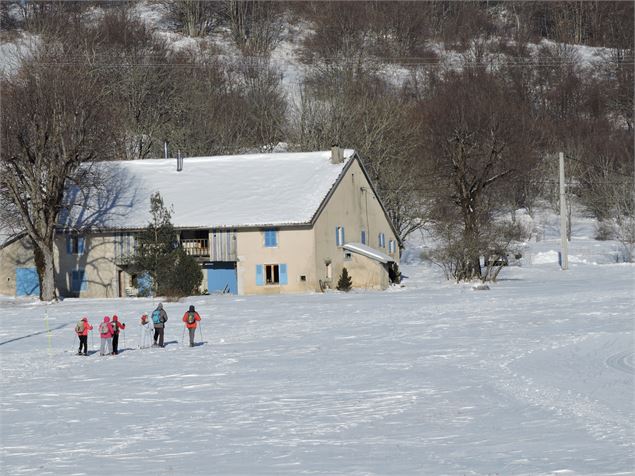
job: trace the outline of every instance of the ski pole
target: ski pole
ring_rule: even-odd
[[[89,331],[91,338],[91,351],[95,350],[94,349],[94,343],[93,332],[89,330]]]
[[[184,336],[186,327],[184,324],[182,335],[182,339],[181,341],[183,345],[185,345]]]
[[[201,338],[201,342],[204,342],[203,334],[202,329],[202,324],[199,320],[199,331]]]
[[[126,346],[125,331],[126,330],[122,330],[123,336],[123,345],[124,343],[123,347],[125,350]]]

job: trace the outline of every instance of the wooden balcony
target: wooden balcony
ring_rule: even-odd
[[[209,243],[208,239],[181,239],[181,245],[188,256],[189,255],[195,257],[209,257]]]

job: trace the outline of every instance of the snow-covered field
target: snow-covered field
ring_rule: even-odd
[[[53,306],[9,299],[0,301],[1,413],[1,473],[9,475],[153,474],[193,475],[212,474],[395,474],[399,475],[482,474],[635,474],[633,319],[635,266],[611,263],[614,244],[580,238],[571,243],[571,268],[564,273],[553,260],[557,239],[530,243],[521,267],[507,267],[488,292],[444,281],[435,267],[415,262],[404,267],[406,287],[384,291],[261,297],[211,296],[164,304],[169,315],[165,349],[137,350],[137,316],[153,307],[151,300],[67,300]],[[128,326],[119,357],[77,356],[73,325],[84,313],[95,321],[116,312]],[[193,303],[203,316],[202,346],[183,347],[180,315]]]

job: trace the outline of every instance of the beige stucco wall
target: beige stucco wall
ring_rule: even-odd
[[[382,265],[378,268],[373,260],[360,256],[356,257],[353,262],[344,262],[345,254],[344,250],[336,245],[336,228],[343,225],[345,232],[345,242],[361,243],[361,230],[366,229],[367,245],[393,257],[399,263],[399,249],[396,238],[382,208],[358,162],[354,161],[348,170],[319,217],[315,225],[316,261],[315,265],[318,272],[318,279],[325,280],[327,271],[325,260],[330,259],[332,263],[332,278],[331,287],[334,288],[344,266],[350,271],[349,267],[354,266],[355,270],[354,287],[371,287],[384,288],[388,286],[387,273]],[[378,233],[385,233],[385,248],[379,248]],[[393,254],[388,253],[389,240],[395,241],[395,250]]]
[[[309,228],[288,229],[285,228],[278,230],[278,247],[264,247],[264,230],[239,231],[237,235],[237,246],[238,262],[237,266],[238,288],[238,294],[277,294],[315,291],[318,285],[315,271],[314,238],[313,231]],[[257,264],[287,264],[288,285],[256,285],[256,268]],[[306,276],[306,281],[301,281],[301,276]]]
[[[382,263],[359,254],[351,253],[351,259],[343,261],[342,266],[346,268],[351,279],[354,288],[385,289],[390,285],[387,269]],[[337,282],[339,278],[339,272],[334,278],[334,286],[337,286]]]
[[[0,295],[14,296],[16,292],[16,268],[24,267],[27,268],[34,268],[35,264],[32,246],[28,238],[25,237],[10,244],[0,249]]]
[[[56,236],[57,254],[57,267],[58,273],[56,281],[56,285],[62,297],[77,295],[71,291],[71,274],[72,270],[84,269],[88,288],[80,293],[80,297],[118,297],[118,269],[114,260],[115,253],[114,234],[95,234],[85,236],[85,253],[81,255],[68,254],[66,248],[66,236],[61,234]]]

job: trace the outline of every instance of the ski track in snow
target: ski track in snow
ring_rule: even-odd
[[[17,300],[0,301],[0,326],[2,449],[0,454],[3,472],[10,475],[105,474],[478,474],[630,474],[634,470],[632,286],[633,266],[578,266],[565,275],[542,266],[506,269],[500,282],[489,291],[476,291],[440,280],[437,272],[424,266],[405,268],[407,287],[393,292],[353,292],[271,297],[195,297],[183,303],[167,303],[166,349],[137,349],[137,317],[154,306],[149,300],[69,300],[47,307]],[[124,351],[117,357],[75,356],[77,341],[72,331],[75,320],[87,313],[94,326],[103,315],[115,312],[129,325],[119,345]],[[180,316],[191,302],[203,315],[202,346],[183,348]],[[42,332],[46,314],[50,333]],[[88,346],[98,348],[96,337]]]

